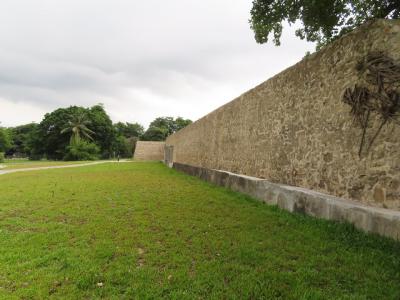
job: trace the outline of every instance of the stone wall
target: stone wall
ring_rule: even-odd
[[[143,141],[138,141],[135,148],[134,157],[135,160],[150,161],[160,161],[164,160],[164,152],[165,142]]]
[[[400,209],[400,126],[392,124],[385,126],[368,153],[360,158],[358,154],[362,131],[354,122],[349,112],[351,107],[341,101],[345,89],[359,83],[361,79],[356,69],[357,63],[369,53],[379,50],[384,51],[395,60],[400,60],[400,21],[378,20],[365,25],[341,38],[320,51],[309,56],[298,63],[169,137],[166,144],[173,147],[173,160],[179,163],[212,169],[216,169],[263,178],[276,183],[303,187],[341,197],[388,208]],[[372,115],[370,126],[366,132],[369,141],[381,123],[377,115]]]

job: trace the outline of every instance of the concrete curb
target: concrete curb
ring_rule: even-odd
[[[272,183],[263,179],[242,175],[220,170],[209,169],[182,164],[174,162],[172,167],[177,170],[193,176],[196,176],[208,182],[231,189],[251,196],[266,203],[277,206],[290,212],[294,212],[303,213],[314,217],[343,222],[348,222],[355,225],[355,227],[366,232],[370,232],[395,239],[400,241],[400,212],[387,209],[372,207],[356,202],[317,192],[303,188]]]

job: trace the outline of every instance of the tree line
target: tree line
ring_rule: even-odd
[[[106,159],[116,157],[132,157],[137,140],[154,141],[162,141],[175,132],[192,123],[190,119],[167,117],[159,117],[152,121],[146,131],[140,123],[119,122],[113,123],[101,103],[88,108],[77,106],[72,106],[65,108],[60,108],[46,114],[40,123],[31,123],[9,128],[0,127],[0,162],[4,157],[26,157],[32,160],[46,159],[57,160],[83,160]]]

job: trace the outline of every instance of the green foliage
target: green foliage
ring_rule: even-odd
[[[144,134],[142,138],[143,140],[152,141],[161,141],[165,140],[168,136],[181,129],[192,123],[192,121],[188,119],[184,119],[180,117],[175,119],[172,117],[159,117],[150,123],[149,127]]]
[[[70,132],[71,135],[70,140],[70,145],[78,143],[81,141],[81,138],[85,138],[89,140],[93,140],[92,136],[90,136],[96,134],[86,126],[91,125],[91,123],[88,119],[85,113],[81,112],[81,113],[73,115],[71,115],[67,125],[61,132],[61,134],[64,133]]]
[[[114,126],[118,135],[122,135],[126,138],[130,138],[134,137],[139,138],[144,134],[144,127],[138,123],[127,123],[119,122],[115,124],[114,125]]]
[[[178,131],[191,124],[193,122],[189,119],[184,119],[181,117],[177,117],[175,120],[175,125],[174,132]]]
[[[168,133],[167,129],[158,127],[149,127],[144,134],[142,138],[142,140],[149,141],[164,141],[168,135]]]
[[[0,152],[0,163],[4,163],[5,161],[5,154],[2,152]]]
[[[138,123],[127,123],[119,122],[114,125],[116,136],[115,141],[113,147],[115,154],[125,158],[131,158],[133,155],[137,140],[143,137],[144,133],[144,127]]]
[[[149,128],[157,128],[162,129],[165,133],[166,136],[170,135],[175,132],[175,122],[173,117],[158,117],[150,123]]]
[[[42,142],[42,152],[50,159],[62,159],[66,156],[67,147],[71,142],[71,132],[76,131],[79,127],[79,140],[81,135],[88,137],[89,135],[93,138],[93,142],[99,146],[101,157],[106,158],[110,157],[112,152],[112,145],[115,138],[115,131],[111,120],[105,111],[102,105],[97,105],[90,108],[86,108],[74,106],[66,108],[60,108],[46,115],[39,125],[39,130],[38,134]],[[78,116],[81,119],[79,124]]]
[[[29,159],[32,160],[39,160],[43,158],[44,156],[43,138],[40,134],[40,130],[39,125],[37,125],[33,128],[34,129],[28,133],[30,134],[27,134],[25,142],[27,154]]]
[[[115,143],[113,147],[115,154],[120,156],[121,157],[126,158],[130,158],[133,156],[134,150],[136,146],[136,143],[138,139],[137,137],[133,137],[127,138],[121,135],[120,135],[116,137]]]
[[[98,146],[93,143],[88,142],[84,140],[80,139],[81,140],[74,140],[68,147],[67,145],[66,153],[63,159],[67,161],[97,160],[99,158],[99,154],[100,150]]]
[[[12,133],[12,148],[7,152],[11,155],[22,157],[28,157],[33,154],[35,149],[39,147],[39,143],[36,144],[35,139],[36,141],[36,132],[38,128],[38,124],[34,123],[22,125],[10,129]]]
[[[283,27],[282,23],[286,21],[292,24],[299,20],[303,26],[295,32],[297,36],[308,41],[317,42],[317,49],[367,21],[376,18],[398,19],[400,15],[400,1],[396,0],[344,0],[340,1],[332,0],[286,0],[282,1],[268,0],[254,0],[251,12],[251,17],[250,24],[255,34],[255,38],[258,43],[266,43],[272,33],[274,45],[280,45],[280,39]]]
[[[0,152],[6,152],[12,147],[12,143],[11,132],[6,128],[0,127]]]
[[[132,158],[133,155],[136,147],[136,144],[138,140],[138,138],[134,137],[130,137],[132,138],[125,138],[125,152],[123,155],[123,157]]]
[[[60,160],[65,156],[66,152],[66,148],[70,142],[70,135],[66,132],[61,132],[67,127],[72,116],[84,113],[85,109],[81,107],[71,106],[67,108],[59,108],[52,112],[45,115],[43,120],[40,122],[38,134],[41,140],[42,148],[44,153],[48,159],[53,159]]]
[[[52,113],[47,113],[39,124],[32,123],[19,126],[10,129],[0,128],[0,151],[20,157],[28,157],[32,160],[47,159],[51,160],[78,159],[82,156],[86,156],[84,148],[78,141],[85,140],[90,141],[97,146],[98,151],[93,155],[89,151],[89,156],[101,158],[110,158],[116,155],[123,157],[132,157],[136,145],[136,141],[140,139],[146,140],[161,141],[165,140],[167,136],[181,129],[190,124],[191,120],[179,117],[175,119],[171,117],[157,118],[152,122],[148,130],[144,133],[144,127],[137,123],[121,122],[113,124],[101,103],[89,108],[74,106],[56,109]]]
[[[112,146],[114,141],[116,137],[115,129],[113,125],[112,121],[105,110],[102,104],[99,104],[87,109],[87,115],[91,123],[89,127],[96,134],[93,136],[95,144],[100,147],[100,152],[101,158],[110,158],[113,151]]]

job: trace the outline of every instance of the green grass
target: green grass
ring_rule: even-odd
[[[76,164],[87,163],[87,161],[51,161],[47,160],[39,161],[33,161],[21,159],[17,159],[19,160],[6,160],[5,163],[0,164],[5,168],[1,168],[2,170],[19,169],[31,168],[42,167],[54,166],[71,165]]]
[[[97,298],[116,299],[154,299],[158,298],[189,299],[400,299],[400,243],[384,238],[361,233],[349,226],[289,213],[261,203],[246,196],[217,187],[167,168],[160,163],[126,163],[122,164],[105,164],[79,168],[24,172],[0,176],[0,299],[93,299]]]
[[[30,162],[32,161],[27,158],[14,158],[10,159],[6,158],[5,161],[5,163],[23,163]],[[42,161],[44,161],[43,159]]]

